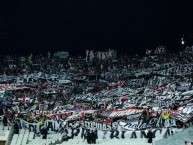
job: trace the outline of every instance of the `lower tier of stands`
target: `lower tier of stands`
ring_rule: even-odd
[[[13,139],[12,137],[11,145],[49,145],[53,144],[58,145],[76,145],[74,144],[80,145],[84,145],[88,144],[86,140],[78,138],[70,139],[67,141],[62,142],[62,135],[58,133],[52,134],[48,134],[47,139],[42,139],[42,136],[35,135],[33,132],[29,132],[28,130],[24,130],[22,129],[21,128],[19,136],[18,134],[14,134]],[[116,139],[97,139],[96,144],[105,145],[130,145],[128,144],[137,145],[149,145],[149,143],[147,143],[147,139],[143,138],[131,139],[130,138],[126,139],[118,139],[114,138]]]

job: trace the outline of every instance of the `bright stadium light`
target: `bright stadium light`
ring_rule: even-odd
[[[185,44],[184,37],[183,35],[181,39],[181,44],[184,45]]]

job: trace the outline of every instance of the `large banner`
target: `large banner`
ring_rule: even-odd
[[[148,132],[147,127],[150,123],[150,125],[156,124],[154,119],[149,121],[150,122],[138,124],[139,123],[130,123],[130,124],[123,122],[116,122],[109,124],[93,122],[94,121],[86,121],[80,125],[80,123],[75,121],[66,122],[61,122],[50,120],[46,121],[43,125],[39,125],[38,123],[29,123],[21,119],[19,119],[17,120],[21,128],[25,129],[29,129],[32,132],[39,133],[42,127],[46,126],[48,130],[48,133],[60,132],[64,131],[70,136],[73,138],[83,138],[84,135],[88,129],[95,130],[97,130],[98,137],[99,139],[112,138],[110,139],[117,138],[123,138],[121,139],[128,138],[142,138],[146,137],[147,133]],[[173,128],[169,127],[171,128],[155,128],[154,127],[153,132],[155,136],[155,140],[158,140],[164,138],[168,136],[176,133],[182,129]]]
[[[123,129],[128,131],[132,131],[145,130],[149,128],[155,128],[168,127],[172,127],[176,126],[175,124],[175,120],[171,119],[166,119],[168,120],[161,121],[160,118],[154,117],[152,117],[152,118],[144,120],[126,122],[120,121],[110,123],[100,122],[90,121],[86,121],[82,122],[73,120],[65,121],[57,120],[59,121],[53,120],[48,120],[43,123],[45,124],[31,123],[27,122],[21,119],[16,119],[20,126],[20,128],[27,129],[34,132],[40,132],[40,131],[43,126],[48,128],[48,131],[52,132],[53,131],[58,131],[62,128],[61,127],[66,129],[68,128],[72,128],[83,127],[87,129],[92,129],[94,128],[98,130],[104,131],[117,130],[121,130]]]

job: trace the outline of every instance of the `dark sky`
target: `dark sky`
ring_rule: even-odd
[[[52,51],[61,50],[63,49],[75,54],[83,53],[87,49],[106,50],[109,48],[114,48],[123,52],[132,52],[137,53],[142,52],[146,49],[153,49],[159,45],[165,45],[171,50],[179,49],[180,38],[182,34],[193,33],[193,9],[191,4],[182,0],[111,0],[87,0],[89,1],[81,0],[26,0],[20,1],[14,0],[12,1],[4,0],[3,9],[0,10],[1,16],[0,21],[6,22],[5,30],[1,29],[0,30],[1,31],[6,33],[6,37],[0,40],[4,42],[0,45],[2,53],[35,53],[40,52],[42,53],[48,50]]]

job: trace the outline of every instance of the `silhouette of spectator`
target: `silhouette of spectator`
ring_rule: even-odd
[[[8,122],[7,116],[5,115],[4,114],[3,121],[3,125],[6,126],[7,126]]]
[[[150,128],[147,134],[146,138],[148,139],[148,143],[152,143],[152,139],[154,138],[154,135],[151,128]]]
[[[42,140],[43,139],[47,139],[47,136],[48,132],[46,127],[43,127],[42,131],[41,132],[43,136]]]
[[[19,134],[19,126],[17,122],[14,124],[14,132],[15,134]]]
[[[91,134],[90,130],[88,130],[87,135],[87,143],[90,144],[91,144]]]
[[[96,132],[92,130],[91,133],[91,144],[96,144],[96,141],[97,137]]]

